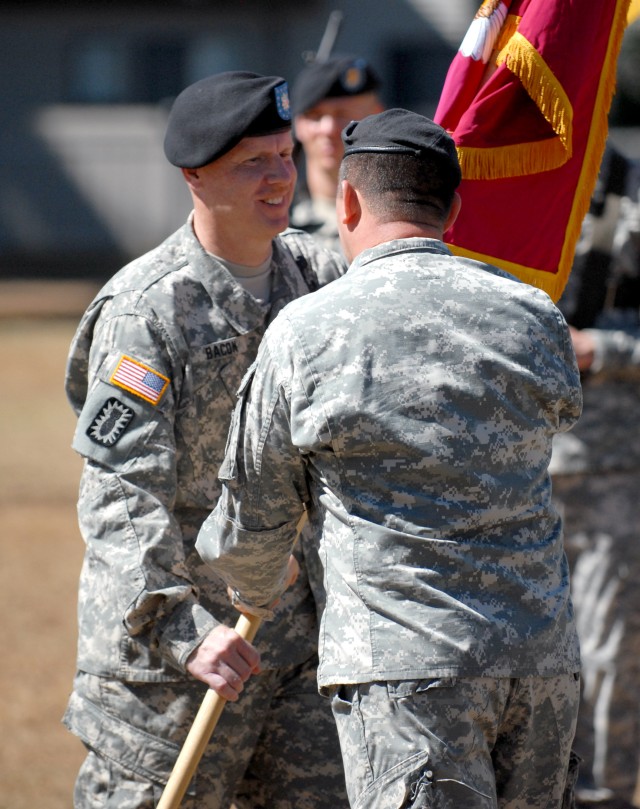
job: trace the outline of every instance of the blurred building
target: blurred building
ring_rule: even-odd
[[[448,66],[481,0],[304,0],[165,0],[161,3],[142,0],[95,0],[91,3],[17,0],[0,4],[0,278],[54,277],[103,279],[126,261],[158,243],[184,221],[190,204],[181,175],[163,158],[162,143],[167,112],[175,95],[186,85],[213,72],[242,68],[293,79],[303,65],[303,55],[317,50],[332,10],[341,11],[343,21],[333,50],[364,55],[382,73],[386,105],[408,107],[432,116]],[[631,56],[616,114],[622,122],[620,147],[640,157],[634,125],[640,122],[635,38],[627,50]]]
[[[210,73],[237,68],[294,78],[303,65],[303,53],[317,49],[332,10],[342,12],[342,24],[333,50],[365,55],[384,77],[384,102],[433,114],[450,61],[476,9],[476,0],[344,0],[340,3],[285,0],[178,0],[153,2],[110,0],[79,3],[0,2],[0,277],[104,278],[128,259],[154,246],[184,221],[190,203],[181,175],[164,158],[162,146],[167,111],[174,97],[184,86]]]

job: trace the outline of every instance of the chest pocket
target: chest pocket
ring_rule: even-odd
[[[212,508],[218,499],[220,486],[217,476],[223,459],[227,436],[239,386],[245,373],[255,358],[261,338],[256,331],[199,347],[192,353],[190,367],[186,375],[176,420],[176,441],[179,485],[178,489],[181,506]]]

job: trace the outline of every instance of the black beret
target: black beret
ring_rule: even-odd
[[[266,135],[291,127],[291,116],[287,84],[284,78],[239,71],[231,71],[210,76],[190,85],[177,96],[170,111],[164,142],[165,155],[173,165],[185,168],[199,168],[213,161],[232,149],[245,137]]]
[[[462,177],[454,139],[444,129],[433,121],[419,114],[404,109],[394,108],[368,116],[359,121],[353,121],[343,129],[342,138],[345,147],[344,156],[360,153],[385,153],[408,154],[434,158],[449,169],[456,187],[460,184]]]
[[[362,57],[350,56],[335,56],[321,62],[312,62],[300,72],[293,85],[291,95],[293,115],[303,113],[326,98],[352,96],[377,90],[381,85],[381,80],[369,64]]]

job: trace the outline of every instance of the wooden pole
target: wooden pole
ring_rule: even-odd
[[[227,701],[212,689],[208,689],[181,750],[156,809],[178,809]],[[247,616],[241,613],[234,630],[248,642],[252,642],[261,623],[261,619],[256,616]]]
[[[161,796],[157,809],[178,809],[222,712],[227,700],[221,697],[212,689],[208,689]],[[261,624],[261,619],[256,616],[241,614],[235,626],[235,631],[251,644]],[[295,545],[307,519],[306,509],[297,523]]]

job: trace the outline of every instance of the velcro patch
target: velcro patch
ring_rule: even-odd
[[[122,436],[130,424],[135,414],[133,409],[115,398],[110,398],[105,402],[100,411],[93,420],[86,432],[89,438],[97,444],[107,447],[112,447]]]
[[[154,405],[158,404],[168,385],[170,380],[165,376],[146,365],[123,354],[114,372],[111,377],[110,382],[138,396]]]

